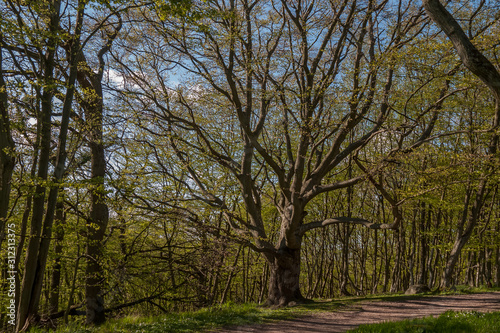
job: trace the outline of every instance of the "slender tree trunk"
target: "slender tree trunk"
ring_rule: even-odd
[[[350,236],[353,228],[345,224],[341,226],[343,231],[342,254],[342,263],[341,272],[340,289],[341,295],[346,296],[350,296],[351,294],[347,289],[349,281],[349,246]]]
[[[105,167],[105,162],[104,147],[102,141],[102,134],[101,129],[97,129],[94,123],[94,129],[97,140],[93,139],[90,144],[92,157],[92,178],[91,208],[90,219],[87,225],[87,245],[86,256],[87,260],[86,273],[86,285],[85,290],[86,294],[87,314],[86,320],[87,324],[91,324],[98,325],[104,323],[105,319],[104,306],[102,291],[105,284],[105,277],[102,265],[104,233],[107,227],[109,215],[104,185]]]
[[[401,228],[396,234],[395,232],[393,237],[398,239],[396,243],[397,250],[396,251],[396,255],[393,272],[392,273],[392,284],[390,290],[391,293],[394,293],[400,290],[402,283],[403,276],[404,272],[402,270],[402,263],[403,247],[402,245],[404,237],[404,230]]]
[[[317,272],[314,284],[312,290],[310,294],[310,297],[317,297],[318,295],[318,288],[321,283],[325,278],[324,277],[325,255],[325,245],[326,229],[323,229],[321,235],[321,244],[319,248],[320,254],[319,263],[317,263]]]
[[[466,273],[466,284],[473,288],[474,285],[474,272],[475,254],[474,252],[470,252],[468,256],[468,263]]]
[[[441,288],[446,289],[450,287],[452,282],[452,274],[460,256],[462,250],[470,238],[479,218],[479,214],[484,204],[486,196],[486,191],[487,179],[481,179],[475,194],[475,198],[474,203],[469,212],[469,203],[471,199],[472,191],[469,186],[466,195],[463,214],[460,222],[458,228],[454,243],[445,266],[441,282]],[[464,226],[467,221],[467,224],[464,228]]]
[[[375,230],[374,237],[373,261],[373,274],[371,282],[371,293],[374,294],[377,292],[380,274],[378,270],[378,230]]]
[[[45,207],[46,188],[43,183],[39,183],[36,187],[33,202],[33,208],[31,222],[30,236],[27,249],[25,261],[25,269],[22,281],[18,309],[17,326],[17,330],[23,329],[31,321],[31,317],[36,316],[35,301],[37,302],[35,292],[35,282],[36,274],[39,274],[38,257]],[[53,92],[51,88],[53,86],[54,52],[50,50],[44,61],[46,86],[41,98],[41,109],[42,115],[40,121],[41,131],[39,164],[37,174],[37,179],[41,182],[46,181],[48,177],[49,160],[51,152],[51,125]]]
[[[268,282],[269,270],[269,266],[266,261],[266,263],[264,263],[263,269],[261,275],[260,284],[260,288],[258,302],[260,304],[262,303],[265,296],[266,286],[266,285],[270,284]]]
[[[59,305],[60,284],[61,278],[61,259],[63,251],[63,247],[64,229],[65,222],[64,205],[62,199],[57,202],[54,230],[55,234],[54,260],[54,264],[50,284],[49,309],[49,313],[54,313],[58,311]]]
[[[237,265],[242,248],[242,246],[240,246],[235,256],[235,258],[229,273],[228,278],[226,282],[226,284],[221,296],[220,303],[221,304],[225,303],[227,298],[228,293],[230,289],[231,285],[233,279],[236,274]]]
[[[429,254],[428,259],[427,265],[429,269],[429,288],[434,288],[436,277],[438,274],[438,263],[440,256],[440,249],[436,246],[439,244],[441,237],[440,239],[439,227],[443,218],[443,212],[441,208],[439,208],[436,214],[436,218],[435,222],[433,226],[434,230],[433,242],[432,243],[433,247]],[[445,191],[444,190],[441,197],[441,203],[444,199],[445,195]]]
[[[59,189],[57,185],[62,179],[64,173],[67,154],[66,149],[67,135],[74,94],[77,69],[77,55],[79,51],[79,40],[83,17],[83,6],[79,5],[73,43],[70,50],[69,65],[70,69],[65,98],[62,108],[61,126],[59,132],[58,147],[52,181],[56,184],[50,188],[48,200],[45,206],[46,189],[44,184],[37,185],[33,202],[33,209],[30,239],[26,256],[25,270],[21,289],[18,315],[17,330],[27,330],[33,319],[36,320],[42,289],[43,281],[50,244],[55,211]],[[49,30],[53,32],[53,36],[49,39],[47,56],[44,61],[45,73],[44,81],[45,85],[41,100],[42,106],[41,150],[37,177],[41,180],[48,180],[49,159],[51,154],[52,106],[52,101],[55,91],[54,73],[56,48],[59,43],[58,37],[54,32],[59,29],[59,23],[60,1],[54,1],[50,8],[50,19]]]
[[[454,243],[445,266],[441,282],[441,289],[449,289],[452,285],[452,280],[454,269],[459,258],[461,253],[462,248],[464,247],[471,235],[465,235],[457,234],[457,236]]]
[[[15,165],[15,145],[11,134],[10,125],[10,121],[8,111],[8,99],[6,83],[4,79],[3,66],[3,50],[0,45],[0,250],[5,237],[5,233],[9,208],[10,197],[12,176]],[[3,280],[0,284],[0,290],[4,291],[4,282],[7,283],[7,275],[7,271],[12,271],[17,272],[17,267],[14,269],[5,269],[7,267],[7,256],[5,259],[5,265],[1,264]],[[3,323],[3,319],[6,319],[2,310],[0,317],[0,328]],[[18,274],[15,274],[15,288],[18,289]],[[13,243],[6,245],[9,247],[14,245],[16,241]],[[18,261],[15,261],[14,265],[18,266]],[[2,32],[0,30],[0,40],[2,36]],[[9,239],[10,243],[14,240]],[[16,296],[19,294],[16,291]]]
[[[495,248],[495,273],[496,271],[495,278],[495,285],[496,287],[500,286],[500,246],[497,245]]]
[[[21,257],[23,253],[24,245],[26,238],[26,234],[28,223],[30,219],[30,215],[32,208],[33,196],[29,195],[26,200],[26,203],[21,222],[19,241],[17,245],[15,265],[14,271],[19,272],[19,265],[21,261]],[[31,179],[35,179],[36,171],[36,163],[38,160],[38,149],[35,149],[33,156],[33,163],[30,174],[31,175]],[[15,301],[18,306],[19,302],[21,291],[21,283],[19,275],[16,275],[16,296]],[[32,186],[27,193],[31,193],[34,189]]]
[[[419,255],[420,262],[419,267],[420,265],[420,270],[417,281],[418,284],[428,284],[428,269],[427,265],[428,249],[428,242],[426,234],[427,229],[426,225],[430,225],[431,213],[431,207],[426,208],[425,203],[422,203],[421,209],[422,209],[421,213],[420,226],[420,257]]]
[[[417,211],[414,211],[411,228],[411,233],[409,241],[409,247],[408,264],[409,280],[409,284],[411,285],[415,284],[415,279],[416,271],[415,267],[416,265],[418,270],[418,242],[416,228]],[[417,262],[417,265],[414,264]]]
[[[496,271],[495,278],[495,286],[498,287],[500,286],[500,246],[497,244],[496,243],[495,250],[495,273]],[[500,213],[497,212],[497,221],[496,230],[500,230]]]
[[[9,204],[11,185],[12,174],[15,166],[14,148],[15,148],[10,129],[10,121],[8,113],[8,98],[6,84],[3,73],[3,59],[2,57],[3,51],[0,45],[0,248],[4,239],[4,237],[6,220],[9,208]]]
[[[383,241],[384,247],[384,279],[382,292],[384,293],[387,292],[390,279],[390,257],[388,249],[388,244],[389,240],[387,236],[387,230],[384,230],[384,243]]]
[[[475,279],[475,287],[479,287],[482,283],[483,281],[484,255],[484,251],[482,250],[478,251],[476,251],[477,259],[475,266],[477,267]]]
[[[82,53],[80,55],[81,66],[78,72],[78,82],[86,91],[85,98],[79,102],[84,109],[89,128],[88,142],[91,150],[91,205],[90,218],[87,222],[87,239],[86,256],[87,260],[86,273],[86,288],[85,286],[87,308],[86,319],[87,324],[99,325],[105,322],[103,291],[105,284],[105,274],[102,264],[104,235],[108,224],[109,214],[105,184],[106,166],[105,149],[103,139],[103,121],[104,111],[102,82],[105,64],[104,56],[111,48],[113,42],[122,26],[121,17],[117,14],[119,21],[112,34],[108,34],[108,41],[98,52],[99,67],[97,72],[93,72]]]

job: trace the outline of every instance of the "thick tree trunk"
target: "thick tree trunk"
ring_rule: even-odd
[[[276,254],[267,256],[270,268],[270,276],[267,305],[280,307],[293,305],[299,303],[303,303],[307,300],[302,295],[300,289],[300,249],[292,249],[287,247],[283,247]]]

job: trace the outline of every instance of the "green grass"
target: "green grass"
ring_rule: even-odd
[[[438,317],[428,317],[420,319],[407,320],[395,322],[389,322],[377,324],[362,325],[356,329],[348,332],[365,333],[440,333],[466,333],[470,332],[479,333],[495,333],[500,332],[500,312],[488,313],[481,313],[473,311],[465,312],[458,312],[448,311]]]
[[[470,294],[486,292],[500,291],[500,287],[489,287],[485,286],[477,287],[473,287],[461,285],[458,285],[449,290],[439,292],[440,295],[466,294]]]
[[[54,332],[61,333],[122,333],[135,332],[154,333],[173,332],[178,333],[198,332],[228,326],[260,323],[290,319],[295,318],[306,313],[310,313],[316,311],[325,311],[330,310],[342,303],[332,302],[323,302],[321,303],[314,303],[279,309],[274,309],[262,307],[255,304],[241,304],[241,305],[229,303],[221,306],[203,309],[193,312],[174,313],[151,318],[129,316],[117,319],[112,319],[103,325],[97,328],[86,328],[79,324],[74,323],[67,326],[62,325]],[[48,331],[37,328],[33,328],[29,333],[43,333]]]

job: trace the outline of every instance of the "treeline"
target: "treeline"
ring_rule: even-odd
[[[312,298],[399,292],[417,284],[444,291],[457,285],[500,286],[499,127],[500,116],[499,31],[500,6],[494,1],[455,1],[444,8],[439,1],[301,1],[218,0],[210,1],[42,1],[4,1],[0,6],[0,172],[2,179],[0,190],[1,300],[0,325],[4,331],[23,331],[34,325],[50,327],[76,320],[97,326],[110,317],[127,314],[150,315],[233,302],[255,302],[282,307]]]

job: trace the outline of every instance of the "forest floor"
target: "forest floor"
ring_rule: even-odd
[[[230,327],[216,332],[220,333],[247,332],[272,333],[303,333],[344,332],[364,324],[369,324],[387,321],[394,321],[440,315],[448,310],[459,311],[468,311],[487,312],[500,311],[500,292],[491,292],[487,293],[455,295],[411,297],[395,300],[365,300],[341,307],[337,310],[328,312],[319,312],[289,320],[263,324]]]

